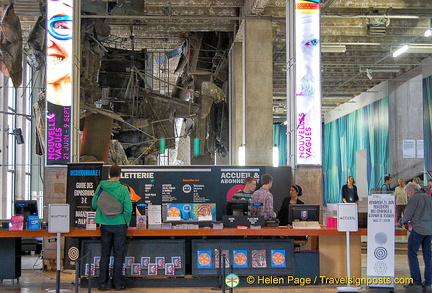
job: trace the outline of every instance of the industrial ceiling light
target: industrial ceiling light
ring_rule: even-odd
[[[346,47],[345,45],[331,44],[322,44],[321,47],[321,52],[331,52],[342,53],[346,52]]]
[[[372,74],[371,76],[371,71],[368,67],[366,70],[366,74],[369,79],[372,80],[373,78]]]
[[[409,46],[410,45],[406,44],[394,52],[393,53],[393,57],[395,57],[395,58],[406,52],[409,48]]]
[[[429,29],[425,31],[424,36],[426,37],[430,37],[432,34],[432,19],[430,19],[430,27]]]
[[[241,166],[245,166],[246,155],[245,144],[241,144],[238,150],[239,161],[239,165]]]
[[[428,54],[432,53],[432,45],[420,44],[410,44],[406,52],[405,50],[405,53],[424,54]],[[392,46],[390,50],[392,51],[396,48]],[[396,54],[396,51],[395,52]]]

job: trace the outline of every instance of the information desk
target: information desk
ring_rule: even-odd
[[[320,255],[320,273],[322,276],[335,277],[346,277],[346,261],[345,232],[338,232],[336,228],[308,229],[294,229],[286,227],[266,227],[261,229],[238,229],[234,228],[214,229],[198,228],[200,229],[150,229],[140,230],[133,228],[128,228],[128,236],[133,237],[236,237],[240,236],[249,237],[265,237],[312,236],[318,237],[318,247]],[[350,236],[351,244],[350,248],[351,254],[351,274],[354,276],[361,276],[361,236],[367,235],[367,228],[359,228],[358,232],[351,232]],[[56,237],[56,234],[50,233],[46,230],[30,231],[10,231],[6,229],[0,229],[0,238],[23,237]],[[61,234],[65,237],[75,237],[79,238],[94,237],[100,237],[100,230],[90,230],[75,228],[71,228],[69,233]],[[394,234],[401,236],[407,235],[407,231],[397,229]],[[5,247],[1,247],[0,249],[8,249]]]

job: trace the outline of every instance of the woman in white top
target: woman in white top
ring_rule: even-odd
[[[402,214],[407,204],[408,200],[407,194],[405,192],[405,188],[406,184],[404,180],[402,179],[398,179],[399,186],[395,187],[395,192],[396,208],[397,222],[402,216]]]

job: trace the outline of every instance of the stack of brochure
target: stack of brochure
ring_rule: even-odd
[[[292,223],[293,229],[321,229],[321,227],[318,221],[295,221]]]

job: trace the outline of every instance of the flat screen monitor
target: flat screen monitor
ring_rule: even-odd
[[[247,200],[227,200],[226,207],[226,215],[231,215],[235,216],[242,215],[248,215],[249,207],[249,201]]]
[[[289,214],[288,220],[288,224],[292,224],[292,222],[299,221],[319,221],[319,217],[320,205],[300,204],[290,204],[289,207],[288,216]]]
[[[37,201],[35,200],[15,200],[14,204],[15,214],[16,216],[20,215],[24,216],[24,221],[27,222],[29,214],[30,215],[38,215]]]

